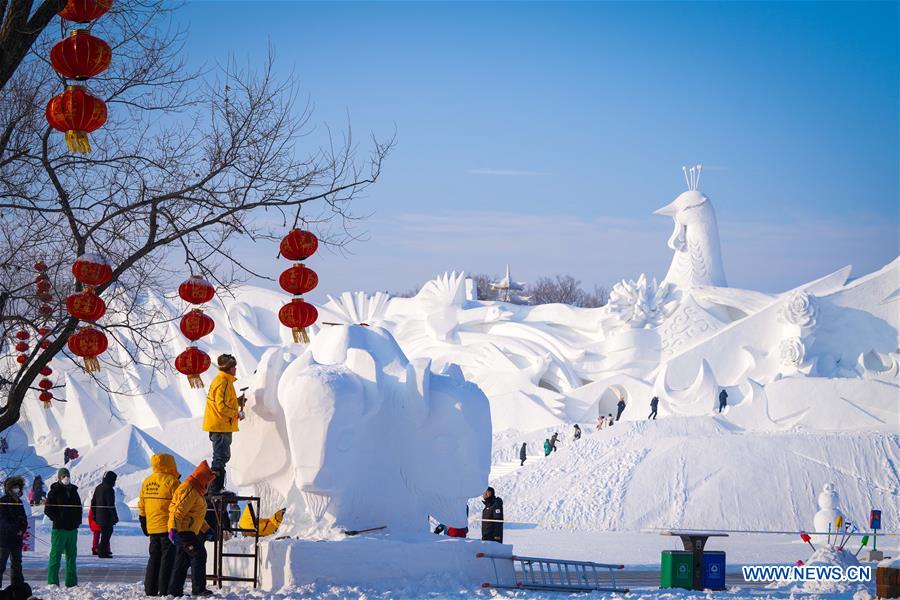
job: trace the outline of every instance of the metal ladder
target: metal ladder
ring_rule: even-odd
[[[497,583],[484,583],[481,587],[493,587],[503,589],[523,589],[545,591],[598,591],[628,593],[628,588],[617,588],[614,571],[624,569],[624,565],[618,565],[581,561],[519,556],[515,555],[509,556],[496,555],[479,552],[475,557],[491,559]],[[497,567],[497,561],[512,561],[515,577],[515,585],[502,582]],[[602,581],[605,573],[609,581]]]
[[[238,496],[230,494],[212,496],[213,509],[217,525],[214,542],[213,573],[206,576],[207,580],[211,581],[221,589],[224,581],[245,582],[252,582],[254,588],[258,587],[259,547],[259,531],[260,497]],[[224,543],[224,531],[235,533],[252,533],[254,541],[253,548],[253,553],[233,553],[225,552]],[[228,576],[223,573],[223,560],[230,557],[253,558],[253,577]],[[247,501],[249,510],[253,525],[253,529],[244,529],[232,526],[231,518],[228,514],[228,506],[235,505],[240,501]]]

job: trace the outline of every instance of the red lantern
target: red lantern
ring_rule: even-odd
[[[316,236],[310,232],[293,228],[282,240],[280,244],[280,251],[282,256],[287,259],[293,261],[301,261],[306,259],[314,253],[318,246],[318,240]]]
[[[107,111],[105,103],[100,99],[90,94],[81,86],[67,86],[65,91],[61,94],[52,98],[48,103],[45,113],[47,121],[53,128],[66,133],[66,142],[70,152],[87,154],[91,149],[88,134],[102,127],[107,119]]]
[[[72,31],[71,36],[60,41],[52,48],[50,56],[52,67],[63,77],[79,80],[84,80],[95,76],[103,72],[109,67],[111,59],[111,48],[105,41],[91,35],[87,30],[78,29]]]
[[[44,391],[39,394],[39,399],[41,402],[48,403],[53,399],[53,394],[47,391]]]
[[[30,339],[30,335],[27,331],[23,330],[19,330],[21,331],[16,332],[15,336],[18,340],[22,341],[26,341]]]
[[[51,291],[51,283],[47,280],[41,280],[36,283],[36,290],[38,293],[42,293]]]
[[[194,304],[202,304],[211,300],[215,295],[215,289],[213,285],[202,277],[198,275],[192,275],[189,279],[183,282],[179,287],[179,296],[187,302]]]
[[[83,328],[68,339],[68,347],[71,352],[76,355],[84,358],[84,367],[86,372],[100,371],[99,360],[96,358],[108,348],[108,340],[106,336],[103,332],[89,326]]]
[[[64,19],[81,23],[85,23],[97,19],[108,11],[112,4],[112,0],[68,0],[66,6],[57,14]]]
[[[214,330],[215,324],[212,318],[206,315],[199,309],[193,309],[182,317],[180,324],[180,328],[183,334],[192,342],[197,340],[209,334]]]
[[[48,270],[48,266],[43,262],[45,261],[40,260],[34,265],[34,269],[39,272],[44,272]]]
[[[28,358],[25,354],[20,354],[16,359],[18,364],[23,365],[27,362]]]
[[[51,293],[38,293],[37,296],[38,300],[42,301],[43,302],[47,302],[52,301],[53,297]]]
[[[291,302],[283,306],[279,312],[279,320],[287,327],[292,328],[293,338],[295,343],[301,342],[308,343],[309,339],[306,328],[312,325],[318,319],[318,313],[316,307],[299,298],[294,298]]]
[[[183,374],[188,376],[189,385],[193,388],[203,388],[203,383],[200,375],[210,368],[211,362],[210,357],[204,352],[194,346],[190,346],[176,358],[175,363],[176,369]]]
[[[97,287],[109,283],[112,278],[112,268],[104,257],[97,254],[84,254],[76,259],[72,266],[72,271],[77,281],[86,286],[92,287]]]
[[[48,349],[50,345],[50,340],[42,340],[40,344],[40,348],[44,350]]]
[[[53,387],[53,384],[51,380],[44,378],[38,384],[38,385],[41,389],[45,390],[49,389]]]
[[[45,377],[49,377],[53,372],[52,368],[48,366],[44,366],[40,371],[40,374]]]
[[[29,346],[27,343],[23,342],[18,342],[15,347],[15,351],[22,353],[26,352],[29,350]]]
[[[107,308],[104,301],[97,295],[91,291],[87,292],[76,293],[69,296],[66,301],[67,310],[71,316],[83,321],[95,322],[101,318],[106,312]]]
[[[52,314],[53,310],[52,306],[46,304],[42,304],[38,309],[39,313],[40,314],[44,316],[48,316]]]
[[[42,327],[38,328],[38,330],[39,335],[44,336],[45,336],[50,333],[50,329],[47,327]]]
[[[310,291],[316,287],[318,283],[318,277],[315,272],[301,264],[297,264],[286,270],[282,273],[279,279],[279,283],[284,290],[293,295],[301,295]]]

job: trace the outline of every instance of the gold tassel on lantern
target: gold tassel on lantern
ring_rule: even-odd
[[[307,343],[311,342],[307,333],[306,328],[292,328],[293,339],[295,343]]]
[[[204,388],[204,385],[200,375],[189,375],[188,378],[189,384],[191,388],[200,389]]]
[[[99,372],[100,370],[100,366],[98,358],[95,356],[84,357],[84,369],[86,373]]]
[[[66,132],[65,138],[67,145],[71,153],[76,154],[87,154],[91,152],[91,147],[88,135],[85,131],[75,130],[70,130]]]

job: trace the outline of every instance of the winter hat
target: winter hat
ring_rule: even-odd
[[[68,469],[66,468],[60,468],[57,473],[57,475],[58,479],[62,479],[64,477],[70,477],[70,473]]]
[[[209,466],[206,460],[203,460],[196,468],[193,472],[187,479],[198,491],[205,494],[206,491],[209,485],[216,476],[216,475]]]
[[[232,368],[236,366],[237,362],[233,356],[229,354],[221,354],[217,359],[217,365],[220,370],[227,370]]]
[[[14,476],[6,479],[4,483],[4,492],[10,495],[12,488],[17,487],[23,490],[25,486],[25,482],[23,478],[19,476]]]
[[[105,473],[103,478],[103,482],[109,485],[115,485],[117,478],[117,473],[110,471]]]

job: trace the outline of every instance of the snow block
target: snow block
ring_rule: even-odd
[[[478,552],[503,556],[512,556],[512,545],[477,540],[431,536],[412,541],[403,541],[374,537],[352,537],[337,541],[285,539],[260,542],[259,575],[260,589],[271,592],[316,582],[343,586],[404,587],[426,579],[437,588],[446,582],[447,588],[470,587],[477,590],[485,583],[496,584],[497,576],[490,559],[475,557]],[[253,559],[225,557],[222,572],[229,576],[253,577]],[[240,539],[226,543],[226,552],[252,552],[252,541]],[[511,561],[498,561],[498,569],[505,564],[510,565],[504,581],[513,576]],[[212,552],[209,552],[208,573],[212,573]]]

